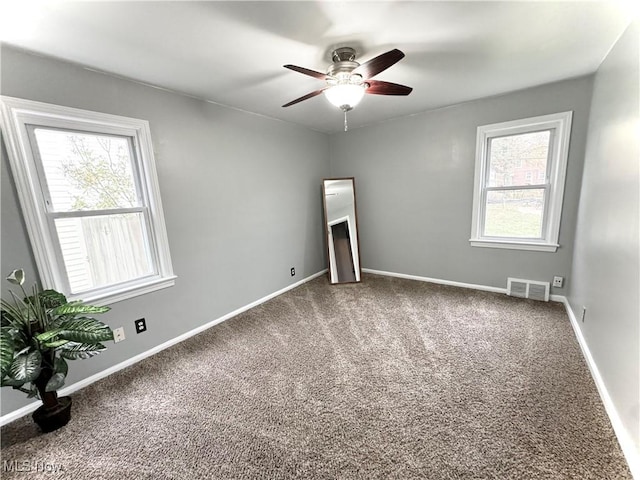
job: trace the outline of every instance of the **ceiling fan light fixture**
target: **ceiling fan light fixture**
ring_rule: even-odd
[[[362,64],[355,61],[356,54],[355,49],[348,47],[341,47],[334,50],[332,56],[333,62],[329,67],[326,74],[310,69],[289,64],[283,66],[286,68],[325,81],[327,86],[316,90],[283,105],[283,107],[288,107],[317,96],[323,93],[329,102],[340,109],[344,114],[344,127],[347,132],[347,113],[360,103],[365,93],[379,95],[398,95],[407,96],[413,89],[407,86],[383,81],[372,80],[373,77],[395,64],[404,57],[404,53],[397,49],[390,50]]]
[[[343,83],[335,85],[325,90],[324,93],[330,103],[344,111],[348,111],[354,108],[362,99],[365,93],[366,84]]]

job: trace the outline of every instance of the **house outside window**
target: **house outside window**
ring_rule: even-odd
[[[148,125],[146,121],[29,101],[10,97],[2,97],[2,119],[13,173],[42,283],[45,288],[53,288],[64,293],[71,299],[81,299],[98,304],[107,304],[173,285],[175,280],[172,269]]]
[[[553,252],[557,250],[571,124],[572,112],[554,114],[478,127],[472,223],[471,246],[482,247],[523,249]],[[533,172],[539,172],[534,178]]]
[[[543,170],[539,171],[538,172],[538,183],[544,183],[546,176],[546,172]]]
[[[531,171],[527,171],[525,174],[525,181],[527,184],[531,184],[532,180],[532,173]],[[547,140],[546,138],[545,140]]]

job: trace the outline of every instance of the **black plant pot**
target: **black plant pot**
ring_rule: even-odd
[[[58,404],[52,407],[47,407],[43,405],[36,410],[32,415],[35,422],[40,428],[45,433],[51,432],[64,426],[70,421],[72,401],[70,397],[66,396],[57,398]]]

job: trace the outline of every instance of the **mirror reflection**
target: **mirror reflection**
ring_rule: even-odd
[[[325,230],[327,242],[329,273],[330,284],[359,282],[361,278],[356,212],[355,189],[354,178],[337,178],[335,179],[324,179],[323,185],[325,220]]]

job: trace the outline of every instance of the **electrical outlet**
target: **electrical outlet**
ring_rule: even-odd
[[[586,307],[583,307],[582,312],[581,318],[581,322],[584,323],[585,319],[586,311]]]
[[[292,277],[295,276],[295,268],[293,267],[292,266],[290,272]]]
[[[562,288],[563,284],[563,277],[559,276],[554,276],[553,281],[553,287],[555,287]]]
[[[137,334],[144,332],[147,330],[146,324],[146,320],[144,318],[140,318],[142,319],[139,319],[134,322]]]
[[[123,327],[120,327],[113,330],[114,339],[114,343],[117,343],[122,341],[125,340],[125,336],[124,329]]]

